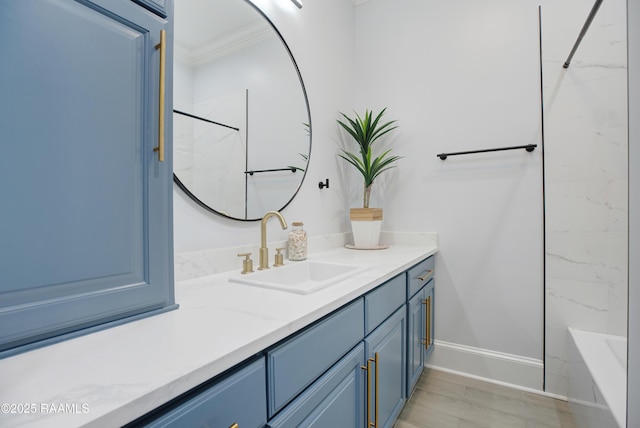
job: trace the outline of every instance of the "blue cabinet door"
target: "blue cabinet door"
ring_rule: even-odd
[[[365,405],[364,401],[365,389],[365,375],[362,369],[364,361],[364,344],[361,342],[304,392],[268,423],[270,428],[303,427],[315,428],[338,427],[365,427]]]
[[[159,162],[153,147],[158,147],[160,99],[160,30],[171,30],[168,22],[127,0],[99,0],[78,2],[70,0],[40,0],[36,3],[24,1],[0,1],[0,125],[3,151],[0,161],[0,179],[3,185],[0,238],[0,353],[32,342],[173,304],[170,108],[165,108],[166,162]],[[165,92],[171,94],[171,49],[167,48]]]
[[[427,322],[426,319],[426,288],[424,287],[407,302],[408,317],[407,324],[408,337],[407,346],[407,397],[409,397],[423,370],[425,359],[425,347]]]
[[[407,302],[407,313],[408,317],[407,328],[408,336],[407,347],[407,397],[410,396],[425,365],[433,351],[434,329],[434,324],[435,282],[431,281],[418,292]]]
[[[367,411],[369,420],[377,422],[376,426],[383,428],[391,428],[405,403],[406,394],[406,309],[404,305],[369,335],[365,338],[366,354],[368,360],[374,359],[370,365],[370,370],[374,370],[374,374],[368,375],[372,380],[371,393],[368,399]]]

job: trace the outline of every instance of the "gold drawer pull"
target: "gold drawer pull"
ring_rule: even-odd
[[[429,270],[427,270],[424,275],[418,277],[418,279],[424,282],[431,278],[433,275],[433,270],[431,269]]]
[[[235,423],[233,424],[228,428],[239,428],[239,424],[237,423]]]

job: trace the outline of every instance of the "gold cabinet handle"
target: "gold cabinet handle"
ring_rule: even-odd
[[[376,352],[373,358],[367,358],[367,366],[361,366],[361,370],[362,369],[367,371],[367,388],[366,403],[367,423],[367,427],[377,428],[378,412],[378,353]],[[375,384],[375,388],[374,395],[375,393],[374,410],[374,419],[372,423],[371,416],[371,409],[370,405],[371,401],[371,377],[372,373],[371,366],[372,363],[375,364],[375,370],[374,374]]]
[[[155,46],[156,50],[160,49],[160,56],[159,60],[160,64],[159,77],[159,125],[158,146],[154,148],[154,152],[158,152],[158,160],[163,163],[165,159],[165,91],[166,69],[166,30],[160,30],[160,43]]]
[[[431,310],[432,312],[431,303],[431,296],[428,296],[422,304],[426,306],[425,315],[425,329],[426,337],[424,341],[422,342],[425,347],[427,351],[432,343],[431,330]]]
[[[432,344],[431,326],[432,310],[432,301],[431,296],[428,296],[427,301],[428,299],[426,318],[427,316],[427,350]]]
[[[433,276],[433,270],[431,269],[429,270],[427,270],[423,275],[418,277],[419,280],[424,282],[427,281]]]
[[[375,359],[369,358],[366,363],[366,366],[361,366],[361,368],[367,372],[367,383],[366,381],[367,386],[366,401],[367,425],[367,428],[372,425],[370,415],[370,407],[371,385],[371,363]]]
[[[237,423],[235,423],[233,424],[228,428],[239,428],[239,424]]]
[[[374,422],[372,426],[375,428],[379,427],[378,426],[378,386],[379,382],[378,375],[378,367],[379,357],[377,351],[374,355],[375,373],[375,387],[374,416]]]

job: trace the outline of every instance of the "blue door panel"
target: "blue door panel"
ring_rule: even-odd
[[[80,2],[68,0],[42,0],[37,3],[5,1],[0,4],[0,51],[4,60],[0,64],[0,128],[3,134],[3,155],[0,159],[0,179],[5,183],[0,231],[0,321],[5,327],[0,334],[0,351],[52,335],[153,308],[172,304],[171,251],[170,215],[158,212],[171,210],[170,163],[159,167],[152,151],[158,134],[158,53],[155,48],[166,22],[127,0]]]
[[[407,362],[407,397],[409,397],[423,369],[425,353],[425,347],[423,343],[426,337],[426,321],[425,316],[426,312],[426,308],[424,304],[426,297],[425,286],[407,303],[408,311],[408,339],[407,343],[408,347]]]
[[[401,307],[391,317],[378,327],[375,331],[365,338],[367,358],[374,358],[376,353],[378,354],[378,376],[372,387],[377,392],[378,412],[378,427],[392,427],[404,404],[406,396],[406,307]],[[369,409],[371,421],[374,419],[373,405]]]
[[[2,247],[0,258],[0,292],[15,292],[11,303],[22,303],[19,293],[30,295],[31,289],[56,284],[66,284],[58,294],[51,287],[47,292],[51,297],[99,287],[91,281],[110,275],[122,275],[123,283],[144,281],[143,238],[144,212],[142,138],[144,55],[145,35],[104,15],[77,3],[42,2],[35,12],[26,6],[28,2],[15,2],[27,10],[21,13],[30,16],[29,22],[14,22],[2,31],[16,47],[2,51],[12,67],[4,67],[0,79],[12,82],[7,95],[11,102],[3,102],[0,115],[9,143],[1,160],[3,173],[16,186],[8,186],[8,199],[0,227],[8,245]],[[29,56],[24,53],[24,46],[29,46]]]

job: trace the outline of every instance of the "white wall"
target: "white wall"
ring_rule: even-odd
[[[603,3],[567,70],[562,67],[593,5],[593,0],[544,1],[542,5],[542,19],[545,119],[546,281],[546,311],[545,384],[546,390],[563,396],[567,394],[569,336],[567,327],[626,336],[627,328],[627,181],[628,177],[627,144],[627,92],[626,19],[625,0],[609,0]]]
[[[395,148],[396,154],[405,156],[384,189],[385,229],[402,231],[438,231],[440,251],[437,265],[436,346],[433,365],[542,389],[543,286],[542,281],[542,174],[540,149],[528,154],[525,150],[454,157],[441,162],[436,153],[541,143],[537,4],[509,0],[428,2],[412,0],[371,0],[357,7],[357,108],[388,108],[388,118],[398,119],[399,128]],[[489,367],[487,353],[494,353],[491,357],[516,360],[528,367],[536,366],[532,376]],[[475,357],[461,362],[461,352]]]
[[[640,426],[640,368],[640,303],[640,266],[637,262],[640,258],[640,128],[640,2],[629,0],[628,5],[629,98],[629,161],[630,169],[629,192],[630,245],[629,250],[629,321],[628,338],[629,352],[627,409],[628,408],[627,426],[631,428]]]
[[[353,96],[352,83],[354,76],[354,6],[350,0],[327,0],[306,2],[303,8],[299,9],[289,2],[265,0],[252,1],[267,14],[285,38],[297,62],[307,89],[311,111],[312,131],[312,154],[306,178],[297,197],[282,213],[288,221],[304,221],[306,230],[312,235],[319,235],[349,231],[344,199],[337,178],[335,113],[339,110],[351,108]],[[174,186],[174,232],[176,253],[257,243],[259,239],[259,222],[241,222],[225,219],[205,211],[191,201],[178,188]],[[269,228],[268,240],[286,240],[286,234],[275,221]],[[317,183],[330,177],[331,189],[320,190]]]

